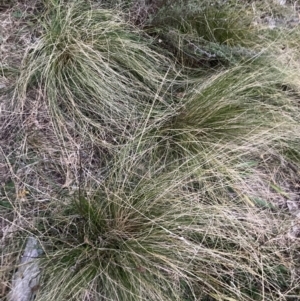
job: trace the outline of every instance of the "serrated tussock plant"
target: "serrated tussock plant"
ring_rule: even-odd
[[[149,17],[144,26],[147,31],[160,37],[162,47],[173,53],[182,64],[194,68],[215,68],[221,65],[230,65],[249,58],[255,56],[256,51],[250,48],[255,45],[258,38],[257,30],[250,25],[254,17],[252,9],[246,4],[239,1],[226,1],[226,4],[221,1],[195,1],[191,0],[183,1],[177,1],[168,1],[161,3],[159,8],[153,16]]]
[[[53,1],[43,16],[42,20],[43,30],[40,37],[25,55],[21,74],[18,81],[17,97],[19,102],[23,100],[32,87],[38,87],[47,102],[58,131],[63,131],[62,124],[71,123],[78,132],[85,131],[85,135],[90,136],[100,144],[108,146],[117,142],[122,143],[132,136],[146,116],[151,119],[156,115],[161,115],[163,111],[170,103],[170,97],[167,96],[170,82],[170,74],[174,72],[171,62],[151,48],[151,39],[147,38],[138,30],[129,25],[118,11],[92,7],[83,1],[67,2]]]
[[[48,247],[47,258],[43,260],[43,289],[36,300],[102,300],[196,300],[209,296],[213,297],[232,298],[236,300],[252,300],[250,295],[275,297],[279,291],[274,276],[276,267],[281,266],[283,271],[287,271],[286,261],[277,253],[270,256],[276,246],[272,242],[278,237],[282,223],[272,213],[243,206],[230,205],[222,206],[212,202],[207,205],[197,193],[190,193],[186,188],[186,180],[180,172],[176,177],[176,170],[170,173],[160,171],[137,174],[118,168],[91,196],[81,195],[58,215],[52,217],[52,230],[45,233],[45,242]],[[51,231],[61,234],[51,236]],[[137,170],[133,163],[130,169]],[[288,284],[288,271],[285,275]]]
[[[293,94],[285,91],[282,87],[289,82],[289,75],[264,59],[259,59],[223,71],[211,76],[196,79],[183,96],[176,115],[165,119],[165,123],[158,129],[153,130],[151,144],[145,137],[144,142],[155,157],[159,157],[166,166],[176,164],[181,168],[190,170],[193,175],[200,179],[202,192],[208,193],[213,199],[227,202],[233,200],[232,193],[238,187],[248,187],[250,193],[252,185],[245,174],[254,172],[249,161],[258,160],[262,153],[275,155],[281,160],[289,159],[282,150],[294,146],[294,154],[299,153],[299,148],[295,147],[298,135],[299,127]]]

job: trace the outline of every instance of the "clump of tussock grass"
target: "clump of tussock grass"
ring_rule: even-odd
[[[259,59],[249,64],[245,64],[218,73],[203,81],[195,80],[196,84],[191,90],[190,94],[186,96],[183,102],[183,107],[177,117],[173,120],[172,127],[177,128],[187,129],[204,139],[214,139],[219,142],[232,141],[243,139],[248,139],[249,132],[254,135],[256,131],[262,131],[267,129],[276,130],[276,134],[280,133],[278,126],[285,126],[292,129],[293,115],[289,116],[295,104],[294,99],[288,99],[289,95],[282,90],[281,85],[285,80],[285,74],[274,66],[268,65],[268,61]]]
[[[23,62],[22,72],[19,78],[17,91],[18,101],[22,100],[31,87],[39,87],[47,100],[49,109],[52,115],[58,131],[63,132],[62,124],[73,121],[75,129],[79,132],[85,131],[85,135],[91,137],[101,145],[107,146],[125,141],[131,137],[142,121],[149,114],[149,118],[162,114],[164,108],[168,106],[167,96],[163,99],[168,89],[168,74],[172,68],[172,63],[151,48],[151,41],[143,36],[141,32],[126,23],[118,11],[92,7],[81,1],[65,3],[59,1],[51,3],[49,11],[45,15],[42,23],[44,30],[41,36],[25,55]]]
[[[253,14],[247,4],[236,1],[232,1],[224,3],[216,1],[212,3],[208,1],[202,1],[200,6],[198,1],[178,1],[162,2],[156,10],[156,13],[149,17],[143,26],[143,28],[153,35],[158,36],[162,47],[173,53],[184,66],[193,67],[214,67],[233,64],[241,60],[255,56],[255,52],[247,48],[256,37],[256,31],[250,26]]]
[[[182,171],[189,170],[191,177],[195,179],[195,183],[190,186],[192,190],[201,190],[208,201],[212,199],[219,203],[236,202],[235,195],[252,195],[256,187],[249,179],[248,175],[255,174],[263,155],[267,156],[271,155],[277,157],[279,162],[289,162],[298,165],[299,148],[297,144],[299,127],[297,106],[293,94],[283,91],[281,83],[288,83],[289,75],[283,70],[271,65],[264,59],[259,59],[253,62],[237,66],[206,78],[194,79],[190,87],[183,96],[176,114],[165,119],[161,127],[147,130],[150,134],[137,139],[138,148],[146,149],[156,158],[160,158],[161,165],[167,170],[174,168],[174,164]],[[267,170],[264,179],[271,180],[273,175]],[[136,157],[141,156],[135,151]],[[245,201],[250,202],[246,196]]]
[[[160,47],[166,49],[174,55],[184,67],[203,68],[207,69],[234,65],[257,56],[264,52],[271,52],[279,47],[272,45],[288,30],[288,26],[281,26],[288,24],[288,20],[293,16],[293,9],[289,6],[281,6],[275,1],[253,1],[253,3],[240,1],[201,1],[201,6],[199,1],[187,0],[185,1],[178,0],[174,1],[155,1],[149,5],[148,11],[155,11],[149,14],[141,26],[148,32],[160,41]],[[276,23],[275,30],[269,24],[271,21]],[[139,9],[136,14],[140,14]]]
[[[188,178],[176,169],[169,173],[154,169],[152,163],[146,173],[135,173],[140,162],[132,161],[129,169],[117,168],[99,187],[92,195],[81,195],[57,215],[50,216],[51,228],[41,229],[47,246],[46,257],[43,261],[43,288],[36,300],[61,300],[65,298],[72,300],[202,300],[209,297],[215,300],[255,300],[263,297],[272,300],[279,296],[284,297],[285,290],[293,286],[284,254],[288,247],[280,249],[276,244],[281,232],[287,225],[284,218],[278,219],[275,214],[240,205],[218,205],[212,200],[210,204],[205,203],[197,193],[191,193],[186,189]],[[278,278],[283,282],[280,287]],[[52,236],[51,232],[60,233]]]

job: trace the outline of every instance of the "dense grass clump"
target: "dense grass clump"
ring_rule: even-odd
[[[299,153],[299,149],[296,145],[299,125],[296,112],[294,110],[295,102],[293,94],[282,90],[282,83],[289,81],[289,77],[284,71],[271,65],[263,58],[250,63],[244,64],[225,70],[207,78],[194,80],[190,87],[182,97],[176,114],[166,119],[159,129],[153,129],[151,136],[143,137],[138,141],[147,149],[152,152],[152,156],[162,158],[164,169],[173,168],[174,164],[181,170],[189,170],[192,178],[200,179],[196,186],[207,198],[207,203],[213,199],[218,203],[238,201],[232,197],[235,193],[253,197],[253,190],[255,186],[249,176],[256,174],[259,169],[262,154],[266,156],[271,156],[284,164],[290,161],[290,156],[286,150],[287,146],[294,155],[294,161]],[[273,175],[267,171],[262,171],[267,182],[272,181]],[[266,193],[261,190],[261,194]]]
[[[251,27],[251,22],[253,18],[253,13],[248,4],[237,1],[226,1],[226,4],[221,1],[200,1],[184,1],[178,0],[176,1],[155,1],[156,5],[152,5],[152,10],[148,8],[148,14],[141,26],[151,34],[159,37],[161,41],[162,47],[173,53],[184,66],[193,67],[198,67],[216,68],[221,66],[234,64],[242,60],[246,60],[256,55],[256,49],[252,49],[253,44],[252,41],[258,38],[255,29]]]
[[[127,170],[118,169],[113,176],[107,179],[92,196],[80,196],[52,222],[51,231],[43,233],[54,249],[49,253],[45,268],[44,281],[45,290],[40,294],[40,300],[98,300],[197,300],[203,298],[238,298],[238,300],[252,300],[252,295],[259,299],[264,295],[274,299],[279,293],[278,278],[285,277],[283,286],[288,286],[290,281],[285,260],[278,254],[273,253],[277,246],[269,242],[276,240],[283,224],[270,212],[230,204],[218,205],[213,202],[205,204],[198,192],[191,193],[186,188],[188,184],[187,179],[182,178],[183,173],[148,172],[140,175],[134,174]],[[59,236],[52,236],[50,232],[58,232]]]
[[[58,130],[63,132],[64,124],[72,122],[77,132],[86,129],[86,133],[105,146],[113,144],[126,142],[141,125],[148,114],[152,117],[156,115],[160,116],[170,101],[167,95],[169,73],[173,72],[171,62],[151,49],[151,40],[124,21],[120,12],[98,8],[93,8],[81,1],[67,3],[59,2],[53,2],[43,18],[43,31],[38,40],[28,52],[23,62],[24,66],[19,79],[19,97],[24,98],[32,86],[37,86],[42,90]]]

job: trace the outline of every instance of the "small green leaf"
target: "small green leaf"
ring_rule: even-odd
[[[13,208],[10,202],[9,201],[1,200],[0,201],[0,207],[9,208],[7,209],[12,209]]]
[[[255,197],[256,198],[252,198],[253,201],[258,207],[265,208],[275,209],[275,206],[271,203],[263,199]]]
[[[22,12],[19,10],[17,10],[12,13],[13,17],[18,18],[20,19],[22,16]]]

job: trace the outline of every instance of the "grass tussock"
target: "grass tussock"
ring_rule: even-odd
[[[284,71],[270,65],[263,59],[218,73],[205,79],[197,80],[192,84],[188,94],[183,95],[177,114],[167,119],[160,129],[153,129],[152,138],[141,139],[145,144],[144,148],[149,150],[155,158],[162,158],[162,167],[168,169],[177,166],[181,171],[188,172],[192,178],[199,179],[195,185],[206,195],[218,203],[238,202],[234,195],[246,195],[244,200],[249,203],[248,196],[255,195],[256,186],[250,179],[252,174],[257,174],[257,170],[262,163],[262,156],[272,156],[284,164],[290,161],[290,154],[294,156],[293,162],[297,162],[298,147],[294,146],[298,138],[298,124],[296,104],[293,95],[283,91],[281,83],[286,82],[289,78]],[[268,171],[263,177],[268,182],[272,181],[273,174]],[[291,146],[290,153],[286,150]],[[265,191],[259,191],[265,195]]]
[[[149,16],[143,27],[153,35],[157,35],[162,42],[162,47],[173,53],[182,64],[189,67],[202,67],[215,68],[224,65],[230,65],[242,60],[248,59],[255,55],[255,51],[251,49],[250,45],[256,35],[256,30],[250,26],[253,18],[253,13],[250,6],[236,1],[231,1],[224,3],[217,1],[210,3],[204,1],[201,6],[197,1],[182,1],[168,2],[161,3],[154,13]],[[243,11],[242,17],[240,12]]]
[[[37,33],[29,41],[23,56],[18,52],[13,62],[22,62],[20,67],[2,65],[2,81],[6,83],[0,94],[0,130],[1,234],[0,238],[2,298],[11,290],[11,280],[27,236],[36,236],[44,252],[40,259],[41,277],[35,300],[52,301],[61,300],[162,301],[213,301],[298,300],[299,293],[299,189],[300,143],[299,139],[300,123],[297,29],[288,25],[264,26],[262,16],[281,18],[294,9],[288,6],[280,12],[278,4],[252,2],[248,4],[240,1],[211,2],[186,0],[170,2],[166,1],[64,1],[48,0],[34,8]],[[13,77],[8,71],[13,68]]]
[[[175,172],[168,174],[164,173],[138,176],[127,171],[119,171],[102,184],[93,196],[80,196],[66,212],[62,212],[59,219],[53,224],[52,231],[60,233],[59,237],[55,234],[51,242],[54,249],[49,255],[44,281],[45,290],[40,296],[41,300],[63,300],[67,295],[70,300],[95,300],[99,299],[116,300],[186,300],[211,297],[220,298],[237,298],[241,300],[252,300],[252,295],[260,298],[264,295],[275,298],[280,292],[277,280],[288,276],[287,264],[283,255],[275,254],[276,240],[283,229],[282,224],[271,212],[248,208],[244,206],[204,204],[199,194],[188,192],[186,180],[177,178]],[[286,277],[285,285],[289,285],[289,281]],[[48,232],[44,236],[51,238]],[[57,287],[54,291],[50,287]]]
[[[151,49],[151,42],[143,34],[126,23],[119,12],[95,8],[81,2],[67,3],[65,8],[63,3],[58,2],[52,5],[49,12],[44,15],[43,22],[44,32],[35,44],[29,49],[23,64],[23,71],[19,78],[18,97],[23,99],[32,85],[38,85],[43,92],[58,129],[67,122],[72,122],[76,130],[86,128],[89,135],[105,146],[117,143],[123,143],[132,136],[149,113],[149,119],[156,115],[160,116],[163,109],[168,106],[168,83],[169,73],[173,71],[172,63],[164,57]]]

